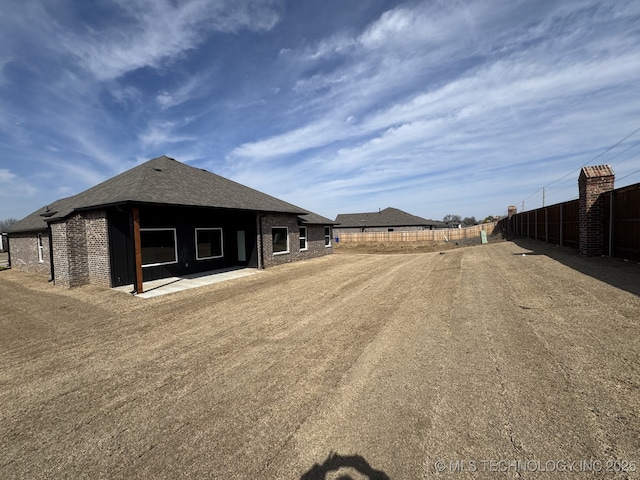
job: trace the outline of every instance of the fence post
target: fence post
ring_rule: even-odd
[[[560,218],[559,223],[560,221],[559,228],[559,245],[563,247],[563,232],[564,228],[563,217],[563,204],[560,204]]]
[[[548,224],[548,207],[545,207],[544,211],[545,215],[545,240],[548,244],[549,241]]]
[[[608,254],[609,258],[613,256],[613,246],[614,224],[614,205],[615,191],[611,189],[609,197],[610,206],[609,219],[609,237]]]

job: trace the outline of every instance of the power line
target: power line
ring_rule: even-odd
[[[544,194],[544,189],[562,180],[575,173],[604,155],[622,143],[626,140],[634,135],[640,131],[640,127],[636,128],[636,129],[613,145],[607,148],[602,152],[591,159],[581,166],[573,170],[559,178],[551,182],[540,188],[528,197],[521,201],[524,208],[524,202],[536,195],[536,194],[542,190]],[[613,158],[627,151],[634,146],[640,143],[640,140],[633,145],[625,150],[616,154]],[[624,160],[625,162],[628,158]]]
[[[618,179],[615,180],[619,181],[622,180],[630,176],[640,172],[640,169],[637,170],[626,175]]]
[[[619,156],[640,145],[640,140],[631,145],[625,149],[617,153],[612,157],[607,160],[611,165],[613,159]],[[618,166],[630,159],[635,157],[637,153],[633,152],[632,154],[625,158],[619,161],[612,165],[614,172]],[[556,188],[567,184],[576,180],[573,179],[568,179],[556,185]]]
[[[587,165],[593,162],[614,148],[622,143],[627,139],[632,136],[636,133],[640,131],[640,126],[638,128],[626,136],[615,144],[605,149],[604,151],[597,155],[586,163],[574,170],[554,181],[546,185],[547,187],[563,179],[581,169]]]
[[[640,145],[640,140],[639,140],[626,149],[619,152],[615,155],[609,159],[609,162],[620,155],[628,151],[638,145]],[[617,166],[629,159],[633,157],[633,155],[632,155],[621,161],[616,163],[616,167]]]

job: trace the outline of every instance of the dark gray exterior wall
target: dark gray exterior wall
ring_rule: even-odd
[[[260,214],[222,210],[161,207],[140,207],[141,228],[176,228],[178,244],[178,263],[160,267],[143,268],[144,281],[240,264],[251,267],[267,268],[276,265],[322,256],[333,253],[333,233],[330,226],[329,246],[325,246],[325,225],[303,225],[307,230],[307,250],[300,249],[300,223],[296,214]],[[107,287],[133,283],[129,273],[133,266],[133,241],[129,231],[129,211],[112,209],[75,213],[64,220],[52,223],[50,227],[53,249],[54,277],[55,285],[69,287],[91,284]],[[11,257],[15,269],[51,275],[49,240],[48,231],[11,234]],[[224,258],[208,261],[195,261],[195,228],[220,227],[224,234]],[[273,254],[272,227],[284,227],[288,228],[289,252]],[[238,262],[237,233],[240,229],[245,232],[246,254],[245,262]],[[38,257],[38,233],[42,235],[42,262]]]
[[[296,261],[318,257],[333,253],[333,234],[331,225],[330,227],[330,246],[325,246],[325,225],[300,225],[296,214],[268,214],[259,218],[262,234],[258,244],[262,246],[263,262],[263,267],[266,268]],[[289,249],[287,253],[273,253],[272,229],[275,227],[288,227]],[[300,250],[300,226],[306,227],[307,231],[307,250]]]

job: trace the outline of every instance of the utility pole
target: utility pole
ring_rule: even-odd
[[[542,207],[546,206],[545,205],[545,195],[546,189],[544,186],[542,189]]]
[[[523,199],[522,204],[521,212],[524,212],[524,209],[525,203]]]

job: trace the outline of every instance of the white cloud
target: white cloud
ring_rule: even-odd
[[[10,170],[6,169],[0,169],[0,184],[4,184],[10,182],[16,178],[16,175],[11,172]]]
[[[188,118],[179,121],[152,121],[144,132],[139,135],[139,140],[143,149],[163,147],[182,142],[195,141],[197,138],[191,135],[186,135],[175,132],[188,124],[194,119]]]
[[[38,192],[37,188],[33,186],[31,181],[16,174],[11,170],[2,168],[0,171],[0,219],[13,218],[18,218],[29,213],[29,202]],[[26,204],[28,210],[24,210]]]
[[[368,48],[384,47],[397,42],[412,42],[418,40],[417,35],[421,38],[423,43],[425,38],[441,37],[448,31],[440,24],[431,22],[426,16],[423,11],[418,11],[403,7],[398,7],[394,9],[384,12],[378,20],[371,25],[359,36],[358,41],[364,46]]]
[[[63,47],[76,56],[95,77],[102,80],[116,78],[128,72],[145,66],[158,67],[166,60],[178,56],[195,47],[205,39],[208,32],[219,32],[232,33],[241,30],[263,31],[271,29],[279,20],[278,4],[274,1],[264,0],[223,1],[191,0],[176,3],[168,0],[128,0],[118,2],[124,22],[114,22],[104,29],[79,32],[60,32],[60,39]]]
[[[300,152],[311,149],[315,147],[323,146],[335,140],[339,140],[343,134],[341,125],[335,125],[332,121],[328,120],[323,122],[311,123],[304,126],[281,135],[275,136],[263,141],[247,143],[240,146],[232,151],[229,158],[233,161],[244,158],[256,160],[280,157]]]
[[[593,23],[625,18],[616,6],[591,8],[583,3],[565,3],[522,9],[514,2],[491,4],[477,2],[456,12],[434,9],[432,3],[391,9],[353,38],[339,34],[288,53],[287,58],[300,74],[292,92],[300,106],[291,106],[293,114],[306,120],[287,131],[236,147],[228,158],[228,169],[240,179],[281,194],[289,193],[294,199],[331,197],[331,204],[348,203],[374,195],[414,199],[419,191],[458,197],[474,203],[471,192],[498,182],[515,168],[541,168],[542,173],[518,179],[519,189],[509,191],[511,195],[535,184],[540,187],[563,172],[560,158],[567,155],[570,166],[577,152],[589,152],[625,133],[638,114],[637,104],[620,98],[632,94],[639,79],[637,37],[606,25],[595,28]],[[461,191],[434,188],[438,185],[460,185]],[[565,190],[571,199],[573,181]],[[310,64],[313,75],[303,75]]]
[[[205,69],[189,75],[174,87],[170,90],[159,91],[156,97],[156,101],[161,108],[164,109],[177,106],[189,101],[205,96],[215,87],[214,72]]]

